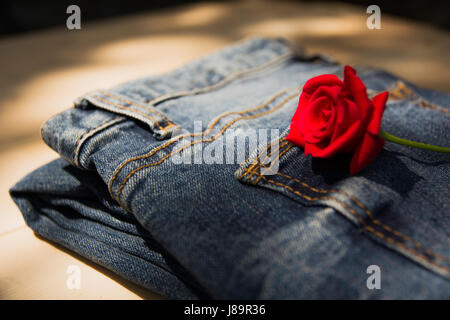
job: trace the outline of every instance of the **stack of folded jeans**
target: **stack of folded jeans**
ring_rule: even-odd
[[[283,39],[255,38],[234,44],[168,73],[125,83],[113,88],[93,91],[76,100],[74,107],[54,116],[42,126],[42,138],[61,157],[31,173],[11,188],[11,195],[21,210],[28,225],[39,235],[71,250],[131,281],[170,298],[181,299],[215,298],[252,299],[323,299],[450,298],[450,169],[450,156],[388,143],[377,159],[354,177],[345,170],[346,159],[320,160],[305,156],[302,149],[284,140],[302,87],[309,78],[322,74],[342,75],[342,66],[321,55],[307,56],[302,49]],[[450,145],[449,94],[419,88],[384,71],[360,66],[357,72],[366,85],[370,95],[389,89],[390,94],[382,124],[383,129],[403,138],[444,146]],[[377,287],[370,286],[370,270],[378,270]]]

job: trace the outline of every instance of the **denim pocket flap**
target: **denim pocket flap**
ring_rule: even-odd
[[[449,220],[445,210],[446,191],[442,190],[442,177],[430,175],[424,178],[419,176],[416,162],[414,167],[409,164],[410,160],[392,153],[385,149],[372,165],[356,176],[350,176],[345,169],[345,159],[313,159],[309,156],[305,156],[303,149],[285,140],[286,132],[264,149],[255,151],[253,155],[239,167],[234,176],[242,183],[267,188],[283,194],[305,206],[330,206],[353,223],[361,231],[377,242],[405,256],[423,266],[447,278],[450,277],[449,241],[448,234]],[[426,185],[434,189],[436,201],[431,200],[428,190],[422,187]]]
[[[84,108],[94,107],[106,110],[118,114],[133,118],[147,125],[157,139],[165,139],[171,137],[175,130],[179,129],[179,127],[165,115],[160,111],[150,105],[134,101],[130,98],[113,92],[114,91],[98,90],[81,97],[75,101],[75,107]]]

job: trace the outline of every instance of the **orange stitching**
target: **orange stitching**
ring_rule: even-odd
[[[247,178],[250,179],[253,175],[253,171],[250,171],[257,165],[258,165],[255,169],[255,171],[259,170],[266,160],[270,157],[271,157],[274,151],[271,150],[266,156],[263,160],[263,161],[258,163],[258,162],[254,164],[246,170],[240,178],[242,179],[246,174],[250,173],[249,177]],[[282,148],[290,142],[286,141],[283,143],[279,144],[278,150]],[[279,154],[278,158],[279,158],[293,146],[291,144],[291,147],[290,147],[280,154]],[[285,136],[278,141],[280,142],[285,140]],[[257,158],[259,162],[259,158],[262,153],[262,152],[261,151]],[[268,148],[272,146],[273,145],[269,145],[265,150],[264,152],[268,150]],[[256,181],[256,184],[259,180],[259,177]],[[272,168],[273,164],[272,164],[269,169]]]
[[[112,123],[122,118],[120,117],[116,117],[112,119],[110,119],[101,123],[97,126],[83,133],[76,141],[75,146],[73,151],[74,155],[74,158],[77,157],[77,153],[76,151],[79,147],[78,145],[83,138],[89,134],[93,132],[99,128],[111,122]],[[77,160],[75,159],[73,160],[77,162]]]
[[[148,107],[142,104],[139,104],[135,102],[131,101],[128,100],[119,96],[114,95],[107,92],[103,90],[99,91],[101,92],[105,95],[111,97],[111,98],[120,100],[128,104],[137,106],[138,107],[142,107],[151,112],[155,114],[160,116],[163,119],[170,125],[165,127],[166,130],[169,127],[174,125],[174,123],[170,121],[164,116],[159,112],[156,110],[149,109]]]
[[[246,169],[241,177],[242,178],[249,173],[250,173],[249,179],[251,178],[253,174],[251,170],[257,165],[260,163],[260,157],[263,153],[269,151],[267,150],[273,146],[272,144],[269,144],[264,150],[260,152],[257,156],[256,162],[252,164],[249,168]],[[288,144],[288,141],[286,141],[278,145],[278,149],[280,149],[284,147],[284,146]],[[266,154],[266,156],[263,160],[262,163],[263,163],[271,156],[273,152],[271,151],[270,150],[270,154]],[[284,140],[284,138],[283,138],[279,140],[280,142]]]
[[[175,123],[172,123],[168,124],[165,128],[164,126],[163,130],[167,130],[167,129],[177,125],[173,124]]]
[[[261,167],[268,168],[266,169],[270,169],[273,167],[274,163],[269,166],[271,167],[266,167],[264,164],[265,160],[272,156],[273,152],[272,153],[272,149],[268,155],[267,154],[264,160],[258,164],[258,166],[254,169],[260,171]],[[279,155],[278,158],[280,159],[282,155],[286,153],[293,145],[291,144],[288,148],[284,149]],[[289,144],[289,141],[285,141],[287,142],[283,144],[283,147],[288,144]],[[254,182],[258,182],[260,180],[258,179]],[[280,139],[280,141],[286,139],[284,138],[282,139]],[[252,174],[249,177],[249,179],[252,175]],[[281,149],[281,148],[282,147],[278,148]]]
[[[244,171],[240,178],[242,179],[244,177],[249,173],[250,173],[249,179],[251,178],[253,174],[251,170],[257,165],[260,163],[260,157],[263,153],[268,151],[268,149],[272,147],[272,144],[269,144],[267,147],[258,154],[256,159],[257,161]],[[279,139],[278,149],[280,149],[286,145],[287,143],[288,145],[288,141],[286,141],[284,136],[283,138]],[[273,152],[271,150],[270,153],[266,155],[262,162],[263,163],[271,156]],[[286,142],[281,143],[281,141],[284,141]]]
[[[450,114],[450,111],[445,108],[441,106],[436,105],[427,101],[423,98],[418,95],[403,82],[401,81],[396,81],[396,86],[390,90],[390,95],[395,99],[405,99],[413,103],[416,99],[416,105],[419,107],[440,111],[448,115]]]
[[[276,94],[264,103],[254,108],[238,112],[228,112],[220,116],[212,123],[208,127],[204,132],[194,133],[189,134],[185,135],[181,135],[175,138],[166,144],[159,147],[153,150],[147,154],[134,157],[127,160],[120,165],[116,170],[112,177],[110,182],[108,186],[109,191],[112,197],[114,198],[112,191],[112,185],[121,169],[130,162],[142,159],[145,159],[152,156],[157,152],[168,147],[172,144],[181,139],[187,137],[194,137],[199,135],[203,135],[209,133],[217,123],[225,117],[231,114],[237,114],[242,115],[252,111],[256,111],[265,107],[272,102],[277,98],[291,89],[285,89],[280,92]]]
[[[264,180],[270,183],[283,187],[288,190],[310,201],[323,200],[333,200],[340,204],[355,216],[362,225],[364,229],[381,238],[386,240],[390,243],[394,244],[406,250],[415,256],[421,258],[425,260],[429,263],[445,270],[450,270],[450,268],[438,264],[432,261],[427,257],[416,251],[411,248],[406,247],[403,243],[397,241],[377,231],[370,226],[369,227],[366,223],[356,211],[343,202],[337,199],[330,197],[325,196],[317,197],[310,197],[301,193],[286,185],[269,179],[256,172],[254,173],[258,175]]]
[[[427,261],[429,263],[441,268],[448,269],[450,269],[444,266],[442,266],[431,261],[427,257],[416,251],[411,248],[406,247],[403,243],[398,242],[391,238],[386,236],[382,233],[378,232],[373,228],[369,226],[364,226],[364,228],[370,232],[374,233],[374,234],[390,243],[399,247],[409,252],[413,255],[423,259]]]
[[[286,174],[279,172],[274,173],[285,177],[294,181],[315,192],[324,194],[325,193],[333,192],[340,193],[346,196],[356,203],[361,209],[363,209],[373,223],[380,226],[384,229],[401,238],[413,244],[417,247],[425,250],[428,254],[446,262],[450,262],[450,259],[449,259],[426,248],[420,243],[405,235],[400,232],[395,230],[376,219],[368,208],[360,201],[346,192],[342,190],[333,189],[327,190],[321,189],[317,189],[302,181],[296,178],[290,176]],[[262,167],[268,168],[264,166],[264,161],[271,155],[267,155],[262,163],[261,161],[254,171],[250,172],[256,165],[255,164],[248,168],[240,178],[243,178],[247,173],[251,173],[250,177],[255,173]],[[279,158],[290,149],[293,145],[287,148],[281,153],[280,152]],[[262,176],[261,174],[257,174],[260,176],[255,180],[254,184],[258,183]],[[272,164],[268,169],[269,169],[274,165]],[[285,139],[283,137],[280,141]]]
[[[182,147],[165,156],[158,161],[153,163],[143,165],[131,171],[124,179],[119,187],[116,199],[120,204],[120,196],[123,188],[132,175],[138,171],[148,167],[158,165],[168,158],[174,154],[179,152],[192,145],[196,143],[205,142],[211,142],[217,139],[221,135],[233,124],[239,120],[246,119],[246,120],[256,118],[275,111],[282,107],[286,103],[290,100],[298,95],[298,92],[289,96],[279,103],[278,105],[271,109],[255,115],[249,116],[245,116],[237,118],[233,120],[226,124],[218,134],[209,139],[205,139],[193,141],[189,144]]]
[[[281,159],[282,156],[291,149],[294,145],[290,144],[292,145],[289,146],[285,149],[278,155],[278,159]],[[259,175],[261,176],[259,177],[255,180],[255,183],[258,183],[260,179],[260,177],[263,175]],[[263,165],[263,164],[262,162],[261,165],[256,169],[260,169],[263,166],[266,168],[268,168]],[[272,163],[268,169],[271,169],[273,167],[274,163]]]
[[[274,151],[271,150],[266,156],[263,160],[262,162],[256,163],[251,167],[248,168],[240,178],[242,179],[247,173],[251,173],[250,174],[248,178],[250,180],[253,175],[253,171],[250,171],[254,168],[252,167],[255,167],[255,171],[259,170],[265,161],[270,157],[271,157]],[[279,142],[279,144],[278,151],[290,142],[286,141],[281,144]],[[285,140],[285,136],[278,141],[280,142],[284,140]],[[265,151],[267,151],[270,146],[273,146],[271,145],[268,147],[267,147]],[[259,161],[259,157],[262,153],[262,152],[258,155],[258,159]],[[257,182],[260,180],[258,179],[256,182]]]
[[[397,231],[386,225],[374,217],[370,210],[361,202],[357,199],[346,192],[342,190],[333,189],[327,190],[319,190],[312,187],[306,183],[301,181],[298,179],[290,176],[283,173],[277,172],[276,174],[283,176],[297,182],[310,189],[316,192],[325,193],[333,192],[340,193],[346,196],[356,203],[360,208],[364,210],[373,223],[380,226],[387,231],[392,233],[401,238],[412,243],[418,247],[425,249],[422,244],[405,235],[398,231]],[[439,254],[435,253],[428,249],[427,253],[437,258],[450,262],[450,259],[447,258]]]
[[[235,73],[225,77],[225,78],[214,84],[203,87],[199,87],[192,89],[188,91],[181,91],[175,92],[171,94],[164,94],[155,97],[147,101],[146,103],[155,105],[165,101],[168,99],[193,95],[209,92],[216,90],[226,85],[232,81],[240,78],[247,75],[251,75],[257,73],[261,71],[265,71],[265,68],[291,57],[295,54],[289,51],[285,53],[278,56],[273,59],[266,62],[262,64],[246,70],[242,70],[235,72]]]
[[[153,117],[144,113],[143,113],[137,109],[136,109],[132,107],[126,107],[104,99],[97,95],[93,95],[92,97],[97,99],[105,103],[114,105],[115,106],[121,109],[125,110],[129,110],[133,111],[154,122],[155,124],[160,130],[165,131],[165,128],[160,125]]]

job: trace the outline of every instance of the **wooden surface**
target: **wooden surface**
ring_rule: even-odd
[[[11,185],[37,167],[58,156],[40,141],[39,127],[50,116],[71,106],[75,97],[97,88],[106,88],[138,77],[165,72],[230,43],[251,36],[285,36],[305,46],[308,53],[321,52],[332,56],[343,63],[368,65],[383,68],[424,87],[449,91],[450,85],[449,34],[426,25],[384,15],[382,7],[382,30],[367,30],[365,8],[334,3],[328,4],[281,2],[242,1],[230,3],[200,3],[173,9],[122,17],[88,24],[83,23],[80,31],[68,31],[63,24],[58,28],[20,36],[0,39],[0,295],[1,299],[156,299],[158,295],[138,287],[83,259],[36,237],[24,223],[21,214],[7,194]],[[75,264],[81,269],[81,290],[67,290],[67,267]],[[66,14],[61,12],[61,21],[65,21]]]

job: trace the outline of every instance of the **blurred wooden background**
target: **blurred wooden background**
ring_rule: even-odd
[[[25,226],[21,215],[7,193],[11,185],[37,167],[58,156],[40,141],[39,127],[50,116],[71,106],[74,98],[92,89],[109,87],[138,77],[165,72],[228,44],[249,36],[284,36],[304,46],[308,53],[320,52],[332,56],[341,62],[353,65],[361,64],[383,68],[423,87],[450,91],[450,33],[418,22],[392,17],[381,12],[382,30],[369,30],[366,26],[366,8],[342,3],[306,3],[275,1],[249,1],[235,2],[204,2],[142,14],[127,15],[98,22],[82,23],[82,30],[70,31],[65,28],[66,13],[61,11],[61,27],[0,39],[0,295],[0,299],[112,299],[159,298],[159,296],[121,279],[75,255],[69,254],[38,238]],[[79,265],[82,271],[82,290],[67,290],[66,285],[66,270],[69,265]]]

